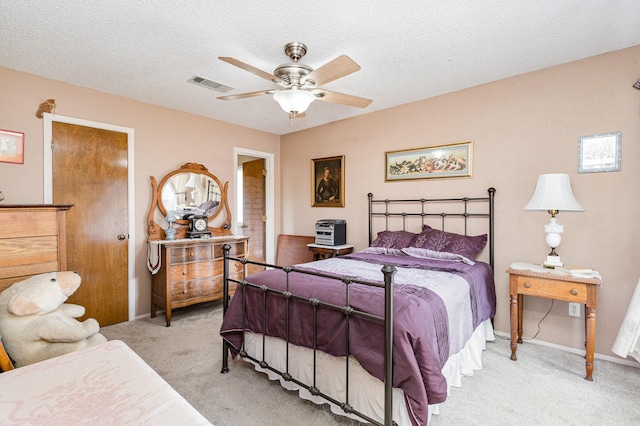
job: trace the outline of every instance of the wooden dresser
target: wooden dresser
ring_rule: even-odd
[[[209,239],[197,239],[189,240],[185,239],[170,241],[150,241],[150,250],[159,249],[159,258],[160,264],[157,273],[152,275],[152,295],[151,318],[155,317],[157,307],[164,308],[166,312],[166,327],[170,326],[172,309],[183,307],[198,303],[223,299],[223,279],[224,257],[222,246],[228,243],[231,247],[230,256],[237,257],[245,257],[247,253],[248,237],[240,236],[222,236]],[[229,274],[231,278],[236,278],[242,273],[242,264],[235,261]]]
[[[66,213],[73,205],[0,205],[0,292],[14,283],[40,273],[53,272],[67,269],[65,219]]]

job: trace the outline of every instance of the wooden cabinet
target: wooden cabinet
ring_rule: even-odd
[[[58,271],[67,269],[65,218],[67,212],[73,205],[1,205],[0,210],[0,292],[15,283],[37,274]]]
[[[228,243],[231,247],[230,256],[237,257],[245,257],[247,252],[248,237],[238,236],[230,236],[207,239],[181,240],[169,241],[168,240],[150,242],[159,246],[160,254],[158,258],[160,262],[159,268],[153,276],[152,283],[152,296],[151,317],[155,317],[157,308],[164,308],[166,312],[166,327],[170,326],[172,309],[188,306],[198,303],[222,299],[223,295],[223,279],[224,257],[222,246]],[[243,265],[239,262],[231,262],[230,277],[235,278],[241,274]]]

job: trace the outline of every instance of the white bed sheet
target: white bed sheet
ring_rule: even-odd
[[[113,340],[100,345],[46,360],[0,374],[0,425],[138,425],[142,424],[163,425],[187,424],[192,425],[207,425],[211,424],[132,350],[123,341]]]
[[[495,340],[491,320],[487,320],[476,328],[471,337],[459,352],[449,357],[442,371],[446,379],[449,392],[451,386],[461,387],[463,376],[472,376],[474,371],[482,368],[482,354],[488,341]],[[349,402],[354,408],[375,420],[380,422],[384,422],[384,385],[382,381],[372,376],[362,368],[358,362],[351,356],[349,370],[351,382],[349,386]],[[335,357],[318,351],[317,362],[316,386],[323,392],[339,401],[345,401],[346,389],[344,380],[346,365],[345,357]],[[313,383],[313,350],[295,345],[289,345],[289,374],[306,384]],[[282,339],[266,337],[266,360],[272,367],[285,372],[285,358],[286,344]],[[402,390],[393,388],[393,419],[399,426],[411,426],[411,422]],[[271,380],[278,380],[285,389],[298,391],[301,398],[320,404],[328,403],[323,398],[312,395],[305,389],[283,379],[275,373],[254,364],[256,370],[266,373]],[[251,356],[262,360],[262,335],[246,332],[245,337],[245,349]],[[332,411],[337,414],[360,420],[357,416],[346,414],[338,405],[330,404]],[[433,414],[439,414],[439,408],[441,404],[429,405],[429,420]]]

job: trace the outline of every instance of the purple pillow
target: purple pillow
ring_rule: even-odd
[[[396,249],[401,249],[409,246],[412,241],[418,234],[406,231],[382,231],[378,233],[377,238],[372,242],[371,247],[380,247]]]
[[[411,242],[410,246],[413,247],[431,250],[441,252],[452,253],[460,255],[472,260],[475,259],[476,255],[484,248],[487,242],[487,234],[476,236],[469,236],[437,230],[432,228],[427,225],[423,225],[423,231]]]

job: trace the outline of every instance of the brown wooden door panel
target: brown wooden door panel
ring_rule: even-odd
[[[67,239],[68,269],[80,274],[83,282],[77,292],[69,298],[69,303],[75,303],[86,307],[86,317],[94,317],[103,326],[128,320],[128,202],[127,197],[128,163],[128,135],[124,133],[57,122],[53,122],[53,203],[74,205],[67,215]]]
[[[243,235],[250,237],[248,245],[248,253],[247,257],[251,260],[264,262],[265,258],[265,225],[264,221],[265,213],[265,162],[264,158],[243,163]],[[265,269],[254,265],[247,265],[247,275],[250,275]]]

